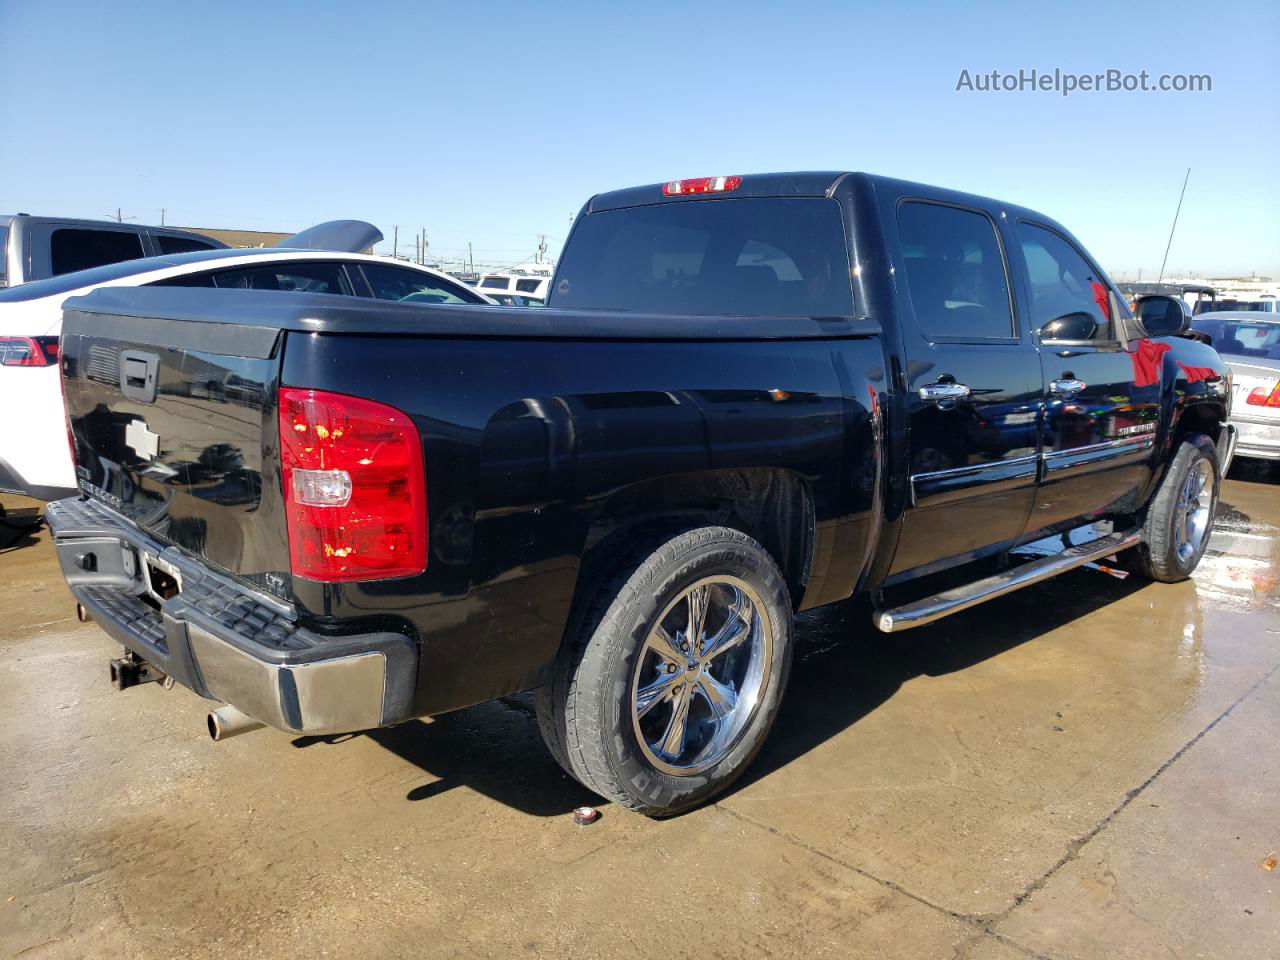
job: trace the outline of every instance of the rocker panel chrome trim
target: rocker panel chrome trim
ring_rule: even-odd
[[[1134,529],[1075,546],[1060,553],[1021,565],[1017,568],[898,607],[874,612],[873,621],[882,632],[897,632],[926,624],[1030,585],[1041,582],[1073,568],[1101,559],[1119,551],[1138,545],[1142,540],[1141,529]]]

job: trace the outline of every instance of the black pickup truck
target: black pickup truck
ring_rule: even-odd
[[[537,311],[362,301],[317,295],[168,288],[102,290],[65,304],[63,380],[82,496],[52,504],[47,512],[63,571],[81,609],[126,648],[110,671],[118,686],[168,678],[224,705],[208,717],[215,739],[265,725],[301,734],[371,729],[532,689],[547,746],[566,770],[603,796],[652,816],[678,813],[720,791],[751,762],[775,718],[789,674],[794,612],[856,596],[868,601],[868,630],[901,631],[1114,553],[1136,574],[1166,582],[1187,578],[1204,552],[1230,443],[1228,369],[1211,347],[1184,337],[1189,319],[1180,300],[1147,298],[1133,315],[1114,285],[1066,229],[1041,214],[997,201],[860,173],[804,173],[684,180],[597,195],[582,208],[555,274],[548,307]],[[1059,546],[1021,561],[1017,548],[1052,537]]]

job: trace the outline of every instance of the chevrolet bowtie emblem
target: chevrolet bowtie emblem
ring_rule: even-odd
[[[150,431],[143,420],[137,419],[131,421],[126,425],[124,439],[127,446],[134,450],[141,459],[149,460],[157,456],[159,451],[159,435]]]

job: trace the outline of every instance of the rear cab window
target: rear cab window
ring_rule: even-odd
[[[7,224],[0,224],[0,289],[8,285],[7,267],[8,255],[8,229]]]
[[[54,276],[114,263],[140,258],[145,255],[141,236],[136,233],[125,231],[72,228],[59,228],[52,231],[50,242],[51,272]]]
[[[855,313],[844,224],[837,201],[825,198],[740,198],[736,199],[679,201],[595,212],[580,219],[562,257],[548,304],[560,308],[600,309],[683,315],[810,317],[850,316]]]

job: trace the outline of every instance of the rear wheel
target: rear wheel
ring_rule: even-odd
[[[730,528],[706,527],[681,533],[629,562],[598,589],[591,610],[564,646],[554,681],[536,695],[540,724],[551,752],[580,782],[615,802],[651,816],[672,815],[711,798],[738,777],[758,751],[776,715],[790,667],[792,625],[790,604],[783,577],[771,557],[751,537]]]
[[[1196,568],[1208,544],[1219,494],[1220,472],[1216,445],[1207,436],[1196,434],[1183,439],[1163,480],[1148,508],[1143,528],[1144,542],[1127,553],[1130,567],[1142,575],[1161,582],[1177,582],[1187,579]]]

